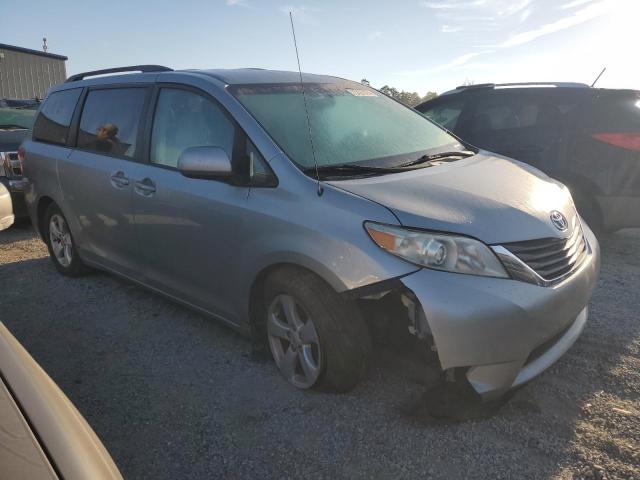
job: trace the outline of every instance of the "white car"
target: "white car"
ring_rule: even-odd
[[[122,480],[122,476],[106,449],[89,425],[70,401],[52,380],[12,335],[0,321],[0,479],[59,480]]]
[[[4,230],[10,227],[14,222],[14,218],[12,201],[10,193],[4,185],[0,182],[0,231]]]

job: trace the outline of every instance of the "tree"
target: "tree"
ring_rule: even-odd
[[[410,107],[414,107],[423,102],[438,96],[436,92],[432,91],[428,91],[426,95],[422,97],[416,92],[410,92],[402,90],[400,91],[395,88],[388,85],[385,85],[378,89],[382,93]],[[362,85],[371,86],[369,81],[364,77],[360,82]]]
[[[428,91],[424,97],[422,97],[422,102],[432,99],[437,97],[438,95],[436,92],[432,91]]]
[[[429,91],[425,96],[426,97],[422,97],[416,92],[398,91],[396,88],[385,85],[379,89],[379,91],[391,97],[408,106],[413,107],[429,99],[437,97],[437,93]]]
[[[406,105],[413,107],[421,103],[422,97],[416,92],[409,92],[401,91],[398,97],[398,100]]]

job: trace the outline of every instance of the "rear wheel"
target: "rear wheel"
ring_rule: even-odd
[[[328,285],[313,273],[291,268],[276,271],[266,282],[266,318],[268,342],[275,362],[283,376],[293,385],[301,389],[324,388],[332,391],[343,392],[350,390],[365,376],[371,355],[371,340],[369,331],[359,311],[354,304],[343,299]]]
[[[63,274],[69,276],[77,276],[85,272],[86,268],[79,257],[68,223],[66,219],[56,204],[51,204],[46,210],[43,224],[45,241],[49,251],[50,256],[57,270]]]

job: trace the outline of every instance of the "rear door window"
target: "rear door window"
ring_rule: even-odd
[[[118,156],[134,158],[139,126],[147,89],[143,88],[108,88],[110,89],[91,90],[87,95],[81,117],[77,143],[77,147],[81,149]]]
[[[539,102],[533,99],[517,98],[510,95],[495,95],[478,100],[473,111],[473,115],[470,120],[469,130],[473,132],[506,130],[531,127],[537,125],[540,107]]]
[[[33,139],[42,142],[62,145],[66,144],[70,123],[79,97],[82,91],[81,88],[73,89],[54,92],[49,95],[42,107],[34,124],[33,131]]]
[[[627,132],[640,133],[640,93],[622,93],[617,92],[613,93],[609,93],[599,96],[595,103],[595,108],[593,114],[595,131],[602,132]]]
[[[561,108],[557,98],[548,91],[538,92],[534,90],[526,91],[506,91],[498,90],[476,96],[467,103],[469,107],[463,114],[457,132],[462,138],[479,147],[539,166],[543,162],[555,157],[559,151],[560,140],[566,124],[564,120],[571,107],[565,102]]]

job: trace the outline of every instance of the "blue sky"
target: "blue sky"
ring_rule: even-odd
[[[598,86],[640,89],[640,64],[637,60],[640,35],[640,0],[452,0],[358,1],[184,0],[179,2],[153,1],[85,0],[81,2],[0,0],[0,18],[29,20],[4,22],[0,34],[1,42],[40,50],[43,36],[47,36],[50,52],[68,55],[67,72],[71,74],[82,71],[130,64],[157,63],[176,68],[212,68],[257,67],[292,70],[297,68],[287,12],[293,11],[303,71],[331,74],[356,80],[367,77],[375,88],[386,84],[424,94],[427,90],[444,91],[469,80],[476,83],[522,81],[574,81],[591,82],[605,65],[608,69]]]

